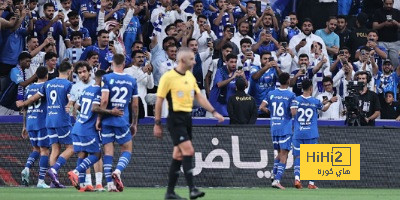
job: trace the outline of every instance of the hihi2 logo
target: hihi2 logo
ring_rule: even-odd
[[[301,180],[360,180],[360,144],[300,144],[300,162]]]

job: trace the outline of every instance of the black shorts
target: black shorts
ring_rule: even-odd
[[[192,138],[192,118],[191,113],[185,112],[171,112],[170,110],[167,120],[167,126],[168,130],[170,133],[174,146],[176,146],[185,141],[193,139]]]

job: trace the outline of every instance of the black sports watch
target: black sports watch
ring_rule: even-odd
[[[155,120],[155,125],[161,125],[161,120]]]

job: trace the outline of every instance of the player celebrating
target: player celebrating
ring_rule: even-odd
[[[91,184],[85,185],[85,171],[97,162],[101,157],[100,139],[95,127],[97,119],[97,114],[92,111],[92,104],[100,105],[101,91],[100,84],[101,86],[102,76],[106,73],[102,69],[95,72],[95,84],[86,88],[80,97],[79,101],[77,101],[75,107],[81,112],[72,130],[72,134],[74,149],[74,151],[78,153],[78,158],[77,167],[72,171],[68,172],[69,178],[74,186],[82,192],[89,191],[93,191],[94,187]],[[123,112],[115,108],[109,113],[116,116],[122,116]],[[81,63],[80,65],[89,65],[86,63]],[[79,181],[77,180],[79,175]]]
[[[302,187],[300,180],[300,144],[317,144],[319,135],[317,122],[318,116],[318,109],[324,112],[329,109],[329,108],[332,103],[337,101],[337,97],[333,97],[324,105],[316,98],[312,97],[313,87],[312,82],[307,79],[302,81],[303,95],[296,97],[293,101],[291,107],[292,116],[294,116],[294,133],[292,142],[293,144],[294,167],[295,183],[295,187],[300,190]],[[313,189],[319,189],[318,188],[313,181],[309,181],[308,189]]]
[[[169,105],[169,113],[167,121],[169,131],[174,145],[172,162],[170,166],[168,188],[164,199],[183,199],[175,193],[174,188],[179,176],[179,171],[182,164],[186,180],[189,187],[189,191],[190,199],[195,199],[199,197],[203,197],[205,193],[197,189],[193,183],[192,164],[192,160],[194,152],[193,146],[191,141],[192,137],[192,122],[191,115],[194,97],[198,101],[200,105],[208,111],[212,113],[214,117],[221,123],[224,119],[211,105],[208,101],[201,93],[194,76],[190,71],[193,67],[195,63],[195,58],[192,50],[185,48],[181,48],[177,54],[178,66],[174,69],[169,71],[161,77],[157,92],[157,99],[155,109],[155,118],[154,135],[159,138],[162,138],[161,116],[162,104],[165,98],[167,98]]]
[[[104,146],[104,155],[103,159],[104,167],[104,173],[106,178],[108,190],[114,192],[123,191],[124,186],[121,180],[121,173],[128,165],[131,158],[132,146],[132,136],[135,135],[137,129],[138,111],[138,95],[136,79],[123,72],[125,64],[125,57],[121,54],[115,54],[113,58],[112,65],[114,72],[103,76],[103,82],[100,108],[94,108],[100,110],[100,113],[110,113],[106,110],[111,110],[115,108],[119,108],[124,112],[123,116],[116,116],[108,114],[99,116],[96,125],[99,130],[101,121],[102,125],[101,130],[102,134],[102,143]],[[114,150],[113,142],[117,142],[121,147],[121,154],[116,168],[114,172],[112,172],[112,166]],[[129,113],[128,106],[131,106],[132,110],[132,121],[129,123]]]
[[[29,135],[30,140],[33,147],[33,151],[30,155],[28,159],[24,170],[21,172],[23,185],[29,186],[29,172],[34,162],[40,154],[39,169],[39,179],[37,185],[38,188],[51,188],[46,184],[45,184],[44,180],[48,166],[49,154],[49,141],[46,128],[44,123],[41,123],[46,120],[46,99],[41,97],[38,101],[34,102],[34,104],[28,107],[27,111],[24,111],[24,115],[22,137],[25,138]],[[28,86],[26,90],[25,99],[27,99],[37,93],[47,79],[48,69],[41,67],[36,70],[36,75],[38,79],[37,83],[32,84]],[[22,101],[18,101],[17,105],[22,103]]]
[[[68,97],[72,86],[71,82],[67,80],[70,76],[72,72],[72,65],[67,62],[62,62],[59,67],[59,77],[46,82],[37,93],[24,102],[21,102],[19,106],[27,106],[37,101],[42,97],[46,97],[47,106],[46,127],[52,149],[50,156],[50,165],[52,166],[47,172],[52,181],[51,187],[62,188],[66,187],[59,183],[57,175],[58,170],[60,169],[73,154],[72,139],[70,135],[71,127],[70,116],[67,110],[70,110],[71,103],[69,102]],[[61,145],[62,144],[66,145],[66,149],[60,155]]]
[[[265,98],[260,106],[260,110],[267,112],[271,112],[271,133],[274,149],[278,151],[278,154],[274,161],[273,176],[274,174],[275,179],[272,183],[272,187],[280,189],[286,189],[279,183],[285,170],[288,154],[291,149],[292,127],[292,118],[291,113],[290,106],[292,102],[296,97],[293,92],[288,91],[290,76],[288,73],[283,73],[279,75],[280,88],[272,91],[268,93],[266,99]]]

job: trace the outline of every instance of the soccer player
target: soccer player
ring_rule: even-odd
[[[28,134],[33,148],[32,152],[27,160],[24,170],[21,173],[23,185],[29,186],[29,172],[34,163],[40,156],[39,167],[39,179],[37,185],[38,188],[51,188],[45,182],[44,180],[48,166],[49,154],[49,141],[46,128],[44,123],[42,122],[46,120],[46,99],[41,97],[38,101],[34,102],[34,104],[28,107],[28,109],[24,111],[24,115],[22,135],[23,138],[27,138]],[[47,79],[47,69],[43,67],[39,67],[36,71],[36,75],[38,78],[37,82],[28,86],[25,95],[25,100],[37,93]],[[22,103],[20,100],[17,104]]]
[[[295,184],[296,189],[303,189],[300,180],[300,144],[317,144],[319,135],[317,122],[318,116],[318,109],[324,112],[329,109],[330,105],[338,100],[335,98],[330,99],[324,106],[318,99],[312,97],[313,88],[312,81],[308,79],[302,80],[303,95],[296,97],[293,101],[291,107],[292,116],[294,116],[294,133],[292,141],[293,145],[294,166]],[[313,189],[319,189],[318,188],[313,181],[309,181],[308,189]]]
[[[70,110],[71,103],[68,98],[72,86],[71,82],[67,80],[70,76],[72,72],[72,65],[67,62],[62,62],[59,67],[59,77],[58,77],[46,82],[37,93],[25,101],[21,102],[19,106],[27,106],[39,100],[40,98],[45,97],[47,104],[46,126],[52,150],[50,156],[50,165],[52,166],[47,172],[52,181],[51,187],[60,188],[66,187],[59,182],[57,172],[73,154],[72,139],[70,135],[71,129],[70,114],[66,111]],[[65,145],[66,149],[60,154],[61,148],[61,144]]]
[[[75,64],[74,71],[74,73],[78,75],[79,81],[75,84],[72,87],[70,94],[70,101],[72,101],[72,105],[74,108],[72,112],[75,117],[77,113],[78,108],[77,110],[75,106],[74,106],[77,101],[78,101],[86,88],[96,83],[95,82],[95,81],[92,77],[93,73],[91,73],[92,68],[90,67],[89,63],[82,61],[80,61]],[[96,191],[104,191],[104,189],[102,185],[102,179],[103,175],[102,171],[103,163],[101,157],[100,160],[94,164],[96,183],[96,188],[95,186]],[[89,168],[86,173],[85,178],[85,185],[92,185],[91,175],[90,168]]]
[[[101,86],[102,77],[106,72],[102,70],[97,70],[95,76],[95,84],[86,88],[80,97],[79,101],[77,101],[75,107],[80,110],[80,114],[72,130],[72,134],[74,150],[78,155],[78,159],[76,168],[68,173],[69,178],[74,186],[81,192],[89,191],[93,191],[93,185],[85,183],[85,171],[97,162],[101,157],[101,144],[99,135],[96,129],[97,113],[93,112],[92,107],[93,104],[100,105],[101,91]],[[118,116],[122,116],[124,113],[116,108],[108,112],[113,115]],[[88,65],[87,63],[83,63],[81,65]]]
[[[136,135],[138,116],[138,95],[136,79],[123,72],[125,64],[125,57],[121,54],[115,54],[113,58],[112,65],[114,72],[103,76],[103,82],[100,107],[94,103],[93,107],[98,110],[97,112],[106,114],[99,115],[96,125],[97,129],[100,129],[102,134],[102,143],[104,147],[104,155],[103,159],[104,171],[107,183],[108,191],[113,192],[122,192],[124,187],[121,178],[121,173],[128,165],[131,158],[132,146],[132,136]],[[113,142],[117,142],[121,147],[121,152],[122,152],[115,170],[112,172],[112,166],[114,150]],[[123,116],[116,116],[112,115],[106,110],[111,110],[115,108],[118,108],[124,112]],[[129,113],[128,106],[131,106],[132,110],[132,120],[129,122]],[[100,128],[100,124],[103,126]]]
[[[285,72],[279,75],[280,88],[274,90],[268,93],[266,97],[260,106],[260,110],[266,112],[270,112],[271,116],[271,133],[274,150],[278,150],[278,154],[274,161],[273,174],[273,178],[272,187],[280,189],[286,189],[279,183],[282,177],[285,170],[288,154],[291,149],[292,137],[292,120],[291,111],[290,107],[292,102],[296,97],[294,93],[288,90],[289,85],[290,75]]]
[[[193,51],[188,48],[181,48],[178,53],[177,57],[178,63],[177,67],[167,72],[161,77],[157,92],[157,97],[155,109],[155,118],[154,135],[159,138],[162,138],[161,115],[162,105],[165,98],[167,98],[169,105],[169,114],[167,120],[168,128],[174,145],[173,152],[173,157],[169,172],[169,177],[168,188],[164,199],[183,199],[175,193],[174,189],[179,176],[180,168],[182,164],[186,180],[189,187],[189,191],[190,199],[195,199],[199,197],[203,197],[205,193],[197,189],[193,184],[192,163],[194,151],[193,146],[191,141],[192,137],[192,121],[191,116],[194,97],[198,101],[201,106],[211,113],[221,123],[224,119],[211,105],[207,99],[201,94],[195,78],[190,71],[193,67],[195,63],[195,57]]]

